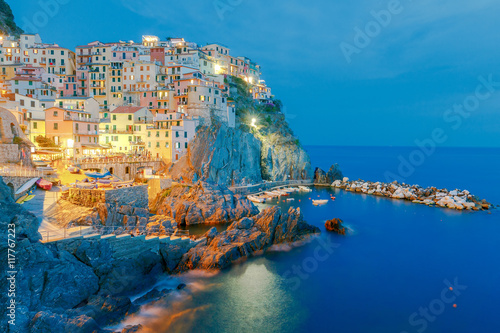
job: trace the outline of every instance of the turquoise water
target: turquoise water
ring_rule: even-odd
[[[461,212],[412,204],[407,202],[340,191],[329,188],[315,188],[312,193],[295,195],[295,202],[278,204],[284,209],[294,205],[300,207],[307,221],[321,228],[322,235],[301,247],[281,247],[213,276],[192,273],[179,279],[188,283],[191,290],[181,295],[170,310],[153,311],[155,319],[148,319],[147,327],[156,332],[390,332],[500,332],[498,312],[500,304],[500,212]],[[451,188],[464,188],[496,204],[500,203],[499,187],[500,149],[446,149],[440,148],[407,178],[407,182]],[[314,164],[327,169],[333,160],[339,162],[347,177],[382,181],[387,170],[397,170],[399,157],[411,153],[412,148],[307,147]],[[324,232],[324,221],[335,217],[343,219],[351,232],[345,237]],[[328,198],[332,192],[337,200],[320,207],[313,206],[309,198]],[[445,279],[454,285],[454,290],[450,291]]]

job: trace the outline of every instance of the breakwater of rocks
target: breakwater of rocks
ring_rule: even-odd
[[[391,183],[373,182],[361,180],[351,181],[345,176],[342,180],[336,180],[330,185],[333,187],[343,189],[347,191],[356,192],[372,195],[387,197],[395,199],[407,200],[416,203],[431,206],[461,210],[472,210],[476,211],[493,209],[495,207],[490,203],[473,195],[468,190],[457,190],[438,189],[435,187],[430,187],[424,188],[417,185],[410,185],[403,183],[399,183],[395,181]]]

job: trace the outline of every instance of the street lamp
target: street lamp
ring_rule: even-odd
[[[256,118],[252,118],[251,122],[251,126],[255,128],[257,127],[256,124]]]

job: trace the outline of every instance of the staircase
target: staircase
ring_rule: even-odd
[[[58,246],[64,246],[65,243],[69,243],[76,240],[87,240],[91,239],[96,240],[105,240],[109,242],[112,252],[113,259],[124,259],[137,257],[140,254],[148,252],[159,253],[160,247],[161,244],[181,246],[181,247],[192,248],[205,241],[207,238],[201,238],[193,241],[190,237],[167,236],[149,236],[143,235],[137,236],[133,236],[129,234],[118,235],[112,234],[105,235],[95,234],[90,234],[86,235],[63,239],[57,239],[53,241],[48,241],[44,243],[58,243]]]

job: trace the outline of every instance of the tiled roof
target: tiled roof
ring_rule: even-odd
[[[145,107],[137,107],[125,106],[122,106],[118,107],[109,113],[122,113],[131,114],[135,113],[140,110],[144,108]]]

